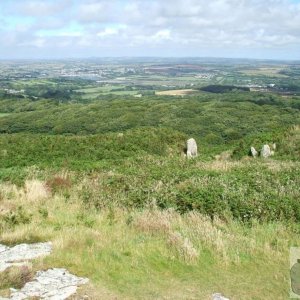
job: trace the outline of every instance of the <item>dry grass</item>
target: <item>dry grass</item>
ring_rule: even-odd
[[[26,180],[25,182],[24,191],[26,200],[30,203],[30,202],[34,202],[48,198],[50,195],[50,193],[45,183],[39,180]]]
[[[19,202],[23,204],[28,204],[49,198],[51,194],[45,183],[39,180],[26,180],[23,188],[19,188],[15,185],[7,183],[0,185],[0,192],[3,202],[11,199],[14,203]]]
[[[281,299],[288,289],[286,273],[282,271],[287,261],[289,245],[296,244],[300,237],[281,224],[253,224],[251,228],[231,220],[211,219],[196,212],[180,214],[171,209],[161,211],[153,205],[149,209],[127,211],[112,204],[111,208],[103,208],[99,211],[83,206],[79,194],[86,183],[90,189],[106,188],[99,183],[99,174],[95,179],[83,180],[78,187],[70,186],[70,195],[67,200],[63,193],[50,194],[44,183],[33,179],[26,181],[24,187],[19,187],[9,184],[0,184],[1,208],[7,212],[15,210],[21,204],[27,212],[33,214],[30,224],[21,224],[0,232],[0,243],[10,244],[52,240],[54,249],[52,255],[33,262],[33,270],[55,267],[65,267],[73,273],[90,278],[90,285],[81,289],[79,294],[94,299],[207,299],[215,292],[221,292],[231,299],[266,299],[271,296],[275,299]],[[236,167],[248,162],[215,161],[207,163],[197,162],[199,168],[225,170]],[[20,275],[10,277],[10,284],[19,284]],[[160,190],[162,183],[158,180],[154,189]],[[179,184],[189,187],[189,182],[185,181]],[[203,177],[200,185],[210,178]],[[265,281],[267,288],[259,285]],[[267,165],[277,163],[268,160]],[[47,210],[47,214],[40,213],[43,209]],[[190,182],[197,179],[190,177]],[[242,287],[236,282],[243,282]]]
[[[163,211],[155,209],[155,210],[148,211],[144,211],[144,212],[136,215],[133,222],[134,227],[144,232],[152,234],[163,233],[168,233],[171,229],[171,220],[172,216],[170,212],[167,211]]]
[[[170,232],[168,236],[168,245],[176,250],[178,257],[184,261],[189,264],[194,264],[196,263],[198,258],[199,258],[199,251],[196,249],[188,238],[184,238],[179,232]]]
[[[28,265],[24,265],[20,267],[12,267],[8,269],[1,273],[0,274],[0,291],[2,291],[1,295],[9,296],[9,288],[15,288],[19,289],[23,287],[26,283],[32,280],[34,276],[34,272],[31,265],[29,263]]]
[[[216,161],[208,162],[197,162],[197,167],[201,169],[207,170],[218,171],[230,171],[231,169],[240,167],[241,168],[245,166],[245,163],[243,163],[239,161],[235,161],[219,160],[214,160]]]

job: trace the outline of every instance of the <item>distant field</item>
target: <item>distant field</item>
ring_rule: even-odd
[[[86,99],[90,99],[95,98],[100,95],[114,94],[117,95],[135,95],[139,92],[138,91],[134,91],[118,90],[116,89],[121,89],[126,87],[122,85],[106,85],[104,86],[94,87],[90,87],[78,90],[77,91],[77,92],[84,93],[83,98]]]
[[[191,89],[181,89],[179,90],[173,90],[161,91],[154,93],[157,95],[161,95],[178,96],[182,96],[198,92],[197,90]]]
[[[262,76],[276,77],[287,78],[288,76],[278,73],[284,69],[281,67],[261,67],[261,68],[245,70],[243,70],[240,72],[246,75],[253,76],[257,75]]]
[[[104,85],[106,86],[101,86],[97,87],[93,86],[77,90],[77,92],[88,94],[92,94],[105,92],[109,92],[112,89],[117,87],[113,85]],[[120,87],[119,85],[118,87]]]

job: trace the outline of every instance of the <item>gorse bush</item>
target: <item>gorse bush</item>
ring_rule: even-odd
[[[0,112],[10,114],[0,118],[0,133],[17,133],[21,132],[51,134],[77,134],[81,135],[114,132],[121,132],[129,129],[145,127],[162,127],[176,130],[213,143],[229,143],[252,134],[258,134],[262,132],[274,132],[279,129],[300,123],[299,110],[295,105],[300,103],[300,99],[285,99],[279,96],[255,93],[236,92],[225,94],[208,94],[204,93],[194,96],[179,97],[147,96],[138,99],[127,96],[114,96],[106,97],[86,103],[81,102],[61,103],[54,101],[42,99],[38,101],[21,100],[0,100]]]
[[[0,232],[6,228],[12,228],[19,225],[25,224],[29,224],[31,221],[32,216],[21,206],[20,206],[14,211],[10,211],[7,213],[3,215],[0,215]]]
[[[140,155],[148,154],[164,156],[171,154],[178,155],[182,152],[185,144],[186,135],[172,130],[151,128],[146,128],[133,130],[120,134],[108,134],[88,136],[58,136],[36,135],[23,134],[11,135],[0,135],[0,148],[4,154],[0,155],[0,168],[5,168],[29,166],[35,165],[45,167],[62,167],[74,169],[90,169],[97,166],[101,161],[109,161],[115,163],[131,157],[136,157]],[[55,184],[55,182],[49,184]]]
[[[73,187],[77,186],[79,190],[69,192],[69,199],[79,198],[84,208],[100,210],[115,206],[123,207],[128,209],[156,207],[163,209],[171,208],[183,214],[192,211],[197,211],[213,220],[216,216],[223,219],[232,218],[251,224],[255,219],[262,222],[280,220],[286,222],[300,222],[300,207],[299,200],[300,171],[299,164],[272,160],[255,160],[236,162],[237,161],[202,162],[198,160],[188,161],[182,158],[170,157],[144,157],[143,161],[125,160],[123,164],[114,167],[114,171],[103,170],[83,174],[79,173],[75,179]]]

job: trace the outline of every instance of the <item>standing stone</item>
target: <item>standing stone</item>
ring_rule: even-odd
[[[291,286],[292,290],[296,295],[300,295],[300,260],[298,259],[296,264],[294,264],[290,271],[291,282]]]
[[[196,142],[194,138],[191,138],[187,140],[187,157],[189,158],[193,158],[197,156],[197,146]]]
[[[253,157],[257,157],[258,155],[258,153],[254,147],[251,147],[250,151],[252,156]]]
[[[273,143],[272,146],[272,150],[275,151],[277,147],[276,143]]]
[[[229,300],[229,299],[225,297],[220,293],[214,293],[212,296],[212,300]]]
[[[271,150],[269,145],[265,144],[262,148],[261,152],[261,156],[264,158],[267,158],[271,156]]]

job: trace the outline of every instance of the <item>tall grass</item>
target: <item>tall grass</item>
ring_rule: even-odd
[[[177,177],[168,177],[172,183],[168,184],[165,178],[155,179],[159,169],[151,169],[153,160],[149,158],[149,162],[144,159],[144,166],[155,178],[142,184],[144,178],[140,169],[141,180],[136,175],[129,176],[127,180],[119,169],[88,174],[77,174],[73,172],[61,172],[56,174],[38,171],[32,172],[21,187],[11,183],[0,183],[1,206],[0,217],[0,243],[13,245],[22,242],[53,241],[54,251],[50,256],[35,261],[26,274],[12,271],[7,280],[0,283],[0,290],[3,295],[8,293],[8,286],[18,287],[24,278],[30,277],[36,270],[52,267],[65,267],[75,274],[88,277],[91,281],[90,285],[80,290],[81,296],[88,295],[93,299],[210,299],[213,293],[220,292],[232,299],[285,299],[289,289],[288,272],[288,255],[290,245],[299,246],[299,231],[296,223],[285,220],[268,222],[253,218],[251,222],[241,222],[228,214],[213,217],[198,210],[191,210],[181,213],[172,207],[161,210],[158,196],[172,198],[176,191],[171,188],[179,184],[178,190],[193,190],[193,186],[209,187],[212,181],[219,185],[233,182],[231,176],[239,180],[241,174],[248,170],[247,176],[242,178],[234,187],[239,193],[239,197],[244,197],[249,189],[249,174],[257,174],[262,170],[269,176],[275,176],[279,194],[298,196],[295,189],[296,178],[292,176],[295,166],[288,163],[269,161],[260,166],[256,162],[248,161],[238,163],[234,162],[187,162],[190,169],[176,184]],[[132,185],[140,184],[138,195],[148,199],[142,207],[129,205],[123,200],[130,199],[137,191],[130,192]],[[176,173],[177,168],[170,168],[170,162],[161,162],[165,176]],[[135,174],[136,170],[131,166],[128,173]],[[263,177],[258,176],[259,183],[264,185]],[[225,176],[216,180],[219,171]],[[146,193],[141,192],[147,184]],[[283,179],[279,176],[283,172]]]

